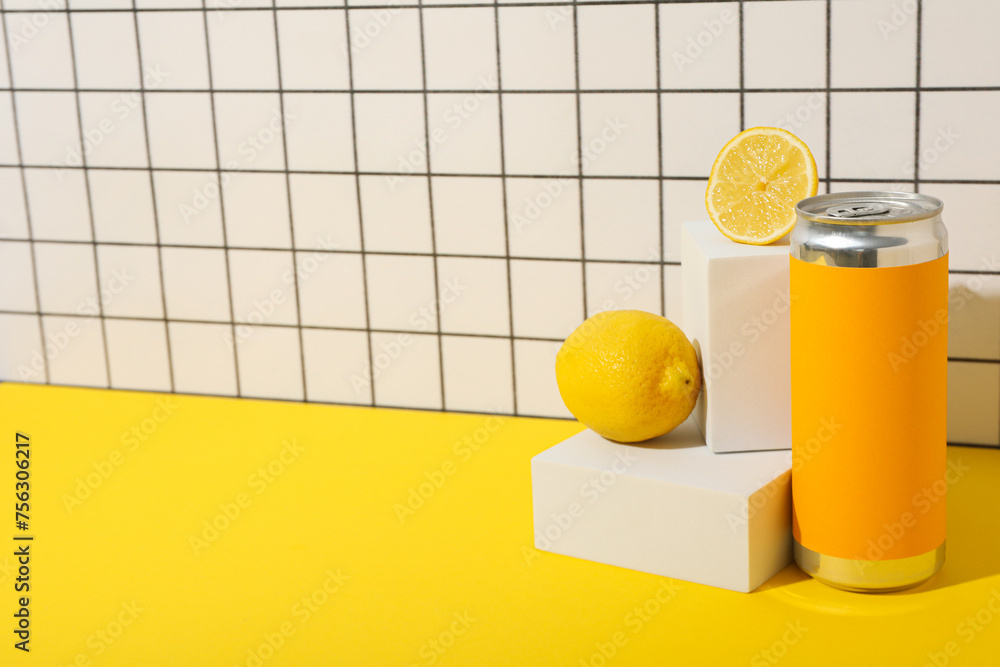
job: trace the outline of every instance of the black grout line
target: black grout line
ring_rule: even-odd
[[[914,141],[913,180],[914,192],[920,193],[920,142],[921,120],[921,62],[922,40],[922,0],[917,0],[916,5],[915,67],[914,116]]]
[[[25,215],[32,268],[32,277],[37,310],[41,311],[42,307],[40,293],[33,227],[30,202],[28,196],[24,166],[18,168],[25,211]],[[16,153],[19,161],[23,163],[19,121],[15,96],[11,92],[10,101]],[[48,356],[45,352],[45,335],[42,317],[38,315],[37,320],[39,340],[41,348],[42,368],[45,384],[51,384]],[[6,18],[6,14],[0,14],[0,25],[3,29],[3,42],[7,66],[8,77],[13,85],[14,81]]]
[[[435,317],[437,339],[439,370],[440,398],[442,409],[446,409],[445,376],[444,372],[443,345],[441,334],[441,321],[442,317],[441,300],[435,226],[434,204],[431,177],[431,157],[428,94],[424,91],[422,95],[425,138],[425,158],[427,165],[426,185],[428,194],[428,207],[430,228],[432,261],[434,281]],[[417,10],[420,50],[421,78],[422,87],[426,89],[427,74],[424,19],[422,0],[419,0]]]
[[[745,96],[746,92],[745,83],[745,38],[744,15],[744,0],[740,0],[738,7],[738,30],[739,48],[738,57],[739,107],[739,120],[741,132],[746,129],[745,116]]]
[[[314,11],[318,9],[344,11],[375,9],[416,9],[418,5],[415,0],[405,3],[397,2],[393,4],[346,6],[342,5],[319,7],[303,5],[278,8],[278,11]],[[142,8],[135,10],[144,13],[194,12],[201,11],[217,13],[228,12],[252,12],[269,11],[269,7],[247,7],[230,6],[226,7],[205,7],[201,9],[184,7],[170,8]],[[106,9],[76,8],[71,9],[39,7],[35,9],[2,9],[0,12],[12,14],[67,13],[120,13],[134,10],[128,9],[110,8]],[[610,5],[615,6],[699,2],[705,4],[730,2],[733,0],[593,0],[585,3],[593,6]],[[500,3],[505,7],[561,7],[573,4],[570,0],[544,0],[536,2],[522,1]],[[484,8],[484,3],[439,3],[425,6],[430,9],[465,8]],[[782,0],[751,0],[757,2],[776,2]]]
[[[713,88],[588,88],[571,87],[548,89],[529,89],[445,88],[435,89],[423,87],[403,89],[327,88],[322,89],[272,88],[241,89],[237,88],[183,88],[175,89],[160,87],[146,92],[151,95],[214,93],[221,95],[234,94],[276,94],[282,92],[300,94],[348,94],[352,92],[372,95],[399,94],[479,94],[488,95],[500,92],[521,95],[592,94],[622,94],[651,93],[686,94],[793,93],[826,92],[827,87],[813,87],[753,88],[749,87]],[[1000,86],[931,86],[918,88],[914,86],[898,86],[894,87],[831,87],[832,92],[859,92],[863,93],[884,92],[984,92],[1000,92]],[[135,93],[135,89],[128,88],[42,87],[0,87],[0,92],[64,93],[69,92],[94,93]],[[758,2],[763,0],[745,0]]]
[[[505,178],[524,179],[565,179],[581,181],[596,180],[629,180],[708,181],[708,175],[623,175],[523,174],[505,174]],[[221,169],[225,173],[246,173],[267,174],[365,176],[399,176],[399,172],[363,171],[331,171],[282,169],[242,169],[235,171]],[[165,172],[195,172],[216,173],[220,169],[204,167],[149,167],[127,166],[85,167],[91,171],[142,171]],[[431,176],[435,178],[489,178],[493,179],[501,177],[500,173],[490,173],[414,172],[406,176]],[[921,179],[921,184],[996,185],[1000,185],[1000,179]],[[0,168],[51,170],[55,168],[71,170],[84,170],[81,166],[53,164],[16,164],[0,163]],[[837,182],[864,182],[899,183],[899,178],[869,177],[832,177],[831,180]],[[754,1],[772,1],[770,0],[750,0]]]
[[[533,261],[558,262],[582,262],[580,257],[551,257],[492,255],[448,253],[438,253],[411,251],[382,251],[315,248],[288,248],[179,244],[162,243],[157,246],[163,248],[265,252],[331,254],[403,256],[418,257],[438,257],[471,259]],[[35,239],[34,244],[88,245],[132,247],[158,247],[153,243],[80,240],[57,240]],[[658,260],[612,259],[587,258],[586,262],[613,264],[656,265]],[[0,237],[0,242],[7,243],[29,242],[27,239]],[[668,265],[680,265],[679,261],[664,261]]]
[[[133,12],[133,22],[136,40],[137,62],[139,73],[139,94],[143,119],[143,126],[147,163],[151,162],[151,154],[148,127],[148,118],[146,109],[145,86],[141,41],[139,37],[138,12]],[[156,204],[156,188],[154,174],[150,169],[149,178],[157,253],[161,298],[161,307],[165,318],[167,313],[165,286],[160,229],[159,210]],[[166,344],[169,377],[171,392],[176,391],[171,339],[168,322],[164,321],[164,333]],[[137,0],[132,0],[134,10]]]
[[[112,320],[147,322],[163,322],[183,324],[226,325],[230,324],[280,329],[295,328],[322,331],[334,331],[367,332],[383,334],[408,334],[418,336],[438,336],[436,332],[412,329],[395,329],[308,324],[290,324],[274,322],[266,324],[256,324],[250,325],[245,322],[233,322],[222,320],[179,318],[169,318],[146,316],[120,315],[105,315],[105,319]],[[519,340],[549,342],[563,342],[564,338],[528,336],[513,336],[509,334],[478,333],[455,331],[442,331],[441,336],[481,338],[506,340],[510,339]],[[95,316],[77,313],[24,311],[0,309],[1,315],[39,315],[45,317],[61,317],[88,320]]]
[[[587,258],[585,236],[585,225],[583,169],[582,108],[581,95],[579,91],[580,83],[580,73],[578,11],[576,2],[572,6],[573,38],[574,79],[576,90],[575,94],[576,102],[577,146],[577,168],[579,181],[578,186],[578,201],[580,220],[580,243],[583,319],[589,316],[588,304],[587,279],[588,275],[586,262]]]
[[[283,91],[279,96],[279,111],[281,118],[281,127],[283,159],[286,170],[285,178],[286,200],[288,211],[290,239],[290,244],[295,246],[295,229],[292,202],[290,176],[287,172],[288,160],[288,147],[284,95]],[[299,358],[300,364],[303,401],[309,401],[306,372],[303,331],[298,327]],[[274,29],[277,78],[279,90],[283,88],[281,65],[281,50],[278,23],[277,12],[272,12]],[[293,282],[296,304],[295,314],[297,323],[301,324],[301,304],[298,273],[297,254],[292,252],[292,268]],[[272,0],[272,5],[276,5],[276,0]]]
[[[71,16],[67,13],[67,32],[72,69],[78,130],[79,135],[81,164],[85,187],[87,212],[92,240],[97,238],[94,219],[87,153],[85,149],[85,132],[83,122],[78,80],[79,76]],[[100,263],[97,243],[93,244],[94,275],[94,282],[97,296],[96,300],[103,347],[107,387],[111,387],[112,379],[109,349],[104,316],[104,308],[100,277]]]
[[[350,96],[352,148],[355,170],[354,177],[357,202],[360,246],[360,254],[362,273],[362,284],[365,306],[365,323],[367,340],[370,400],[371,406],[375,406],[375,369],[372,348],[372,333],[370,319],[370,303],[368,291],[367,272],[367,261],[365,249],[365,233],[363,203],[361,193],[359,164],[358,159],[359,155],[356,122],[356,104],[355,99],[352,48],[350,24],[350,13],[345,13],[346,52],[348,71],[348,83],[351,89]]]
[[[664,202],[663,159],[662,95],[656,94],[658,166],[658,193],[659,253],[659,283],[661,316],[666,317],[666,291],[665,244],[665,211]],[[654,6],[654,19],[655,71],[656,83],[658,87],[662,86],[660,32],[660,19],[659,4]]]
[[[218,185],[217,189],[221,221],[221,229],[223,242],[227,284],[227,291],[230,313],[234,368],[237,396],[242,396],[241,387],[238,350],[239,342],[236,331],[234,305],[232,291],[232,281],[229,256],[228,235],[223,192],[223,184],[215,102],[215,93],[210,93],[210,99],[212,118],[212,131],[216,166],[215,173]],[[211,59],[211,41],[209,37],[208,12],[203,10],[203,27],[205,36],[206,60],[209,89],[213,88],[213,69]],[[206,8],[206,0],[202,0],[202,8]]]
[[[499,2],[494,0],[493,4],[494,14],[494,33],[496,56],[498,99],[498,122],[501,178],[500,176],[504,226],[504,237],[507,292],[508,322],[508,332],[511,336],[510,345],[510,350],[512,405],[513,414],[518,415],[518,391],[516,367],[516,356],[514,334],[513,297],[511,266],[510,237],[510,225],[507,196],[507,183],[502,88],[502,68],[501,64]]]
[[[832,105],[831,97],[832,46],[832,0],[826,0],[825,15],[825,88],[824,92],[825,102],[825,133],[824,180],[827,193],[831,192],[831,115]]]

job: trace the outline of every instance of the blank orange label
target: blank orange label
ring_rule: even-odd
[[[793,531],[797,542],[818,553],[852,560],[889,560],[919,555],[939,547],[945,539],[948,255],[932,261],[901,267],[871,268],[840,268],[813,264],[790,258],[791,376],[793,463]]]

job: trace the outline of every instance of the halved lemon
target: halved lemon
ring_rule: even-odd
[[[771,244],[790,232],[796,220],[795,206],[800,200],[817,194],[818,182],[815,161],[807,145],[792,133],[779,128],[755,127],[741,132],[724,146],[713,165],[706,193],[706,205],[709,216],[722,234],[736,242],[757,245]]]

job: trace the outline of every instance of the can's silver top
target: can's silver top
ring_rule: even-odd
[[[911,222],[928,219],[940,214],[943,208],[942,200],[923,194],[903,192],[881,191],[858,191],[857,192],[831,193],[807,198],[797,203],[796,210],[798,215],[807,220],[828,224],[869,225],[889,224]]]

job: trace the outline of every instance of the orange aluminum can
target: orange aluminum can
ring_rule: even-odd
[[[866,592],[900,590],[925,581],[942,568],[945,553],[948,258],[947,232],[941,217],[942,201],[925,195],[893,192],[852,192],[811,197],[797,204],[798,219],[790,240],[790,286],[793,534],[796,563],[811,576],[838,588]]]

